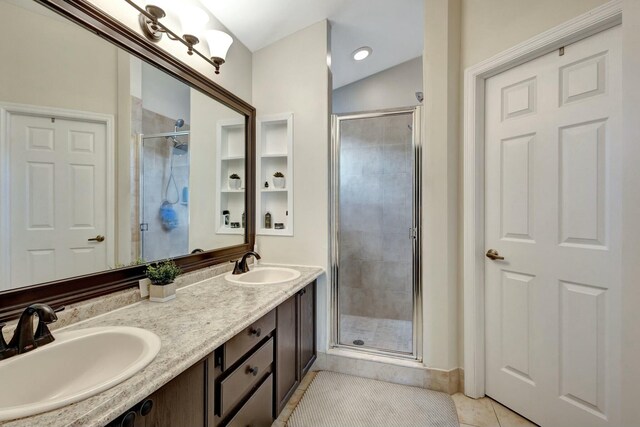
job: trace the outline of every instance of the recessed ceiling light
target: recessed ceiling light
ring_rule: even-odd
[[[354,60],[359,61],[363,60],[369,56],[372,52],[372,48],[365,46],[355,50],[352,55]]]

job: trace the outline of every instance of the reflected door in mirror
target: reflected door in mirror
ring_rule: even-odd
[[[108,228],[106,158],[106,124],[89,121],[54,118],[35,114],[10,114],[10,131],[9,146],[11,215],[10,219],[11,237],[10,287],[16,287],[90,273],[106,269],[113,259],[109,259],[108,243],[114,239]]]

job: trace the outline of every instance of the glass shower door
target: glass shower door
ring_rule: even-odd
[[[399,354],[414,357],[416,353],[414,323],[416,316],[417,289],[416,258],[414,251],[417,236],[415,220],[416,202],[414,155],[414,109],[401,111],[341,116],[334,119],[334,173],[334,241],[335,293],[337,297],[335,339],[337,345],[367,349],[371,351]]]
[[[140,181],[140,226],[141,258],[148,262],[183,255],[189,253],[189,209],[188,205],[189,167],[188,132],[174,132],[155,135],[144,135],[142,139]]]

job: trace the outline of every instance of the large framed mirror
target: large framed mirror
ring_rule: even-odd
[[[0,0],[0,49],[5,60],[0,62],[0,320],[11,319],[32,302],[44,302],[57,307],[136,285],[144,275],[144,263],[173,258],[185,272],[234,259],[254,246],[255,231],[254,191],[255,109],[84,0]]]

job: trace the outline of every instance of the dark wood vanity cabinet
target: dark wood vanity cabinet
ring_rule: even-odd
[[[298,365],[297,358],[299,346],[297,338],[298,334],[297,305],[298,297],[296,294],[276,308],[277,318],[276,343],[276,372],[274,414],[276,417],[284,407],[299,384],[301,379],[298,373]]]
[[[192,367],[152,394],[148,397],[153,403],[153,407],[148,415],[138,417],[145,423],[140,423],[139,427],[171,427],[176,426],[207,427],[207,370],[213,363],[213,357],[209,356]]]
[[[107,427],[173,427],[178,426],[201,427],[207,427],[207,421],[210,416],[207,403],[208,399],[208,379],[207,373],[213,366],[213,355],[210,355],[187,370],[110,423]]]
[[[314,281],[298,292],[298,305],[300,330],[298,340],[300,343],[300,378],[304,377],[316,360],[316,298],[317,289],[316,282]]]
[[[304,376],[308,371],[316,358],[316,329],[315,324],[316,314],[315,310],[316,302],[316,282],[314,281],[276,308],[277,323],[276,332],[276,375],[274,409],[274,416],[277,417],[293,394]]]
[[[284,407],[316,359],[316,282],[314,281],[267,314],[236,335],[204,359],[197,363],[112,422],[108,426],[145,427],[169,427],[178,426],[201,427],[269,427]]]

